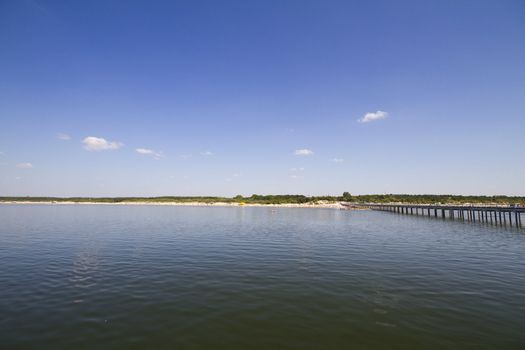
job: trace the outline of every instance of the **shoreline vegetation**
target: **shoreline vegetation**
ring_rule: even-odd
[[[356,204],[364,203],[385,204],[423,204],[434,205],[438,204],[498,206],[509,205],[525,206],[525,197],[511,196],[471,196],[449,195],[417,195],[395,194],[373,195],[359,195],[353,196],[345,191],[342,196],[315,196],[293,195],[254,195],[247,197],[239,195],[232,197],[190,196],[131,197],[56,197],[6,196],[0,197],[0,203],[9,204],[96,204],[161,205],[216,206],[269,206],[292,207],[310,207],[343,208],[341,202]]]

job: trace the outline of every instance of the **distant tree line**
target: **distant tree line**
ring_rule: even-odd
[[[254,194],[248,197],[240,195],[233,197],[195,196],[173,196],[151,197],[70,197],[66,198],[62,197],[0,197],[0,202],[67,202],[88,203],[92,202],[105,203],[138,202],[149,202],[166,203],[171,202],[186,203],[190,202],[211,203],[223,202],[227,203],[266,204],[294,204],[328,202],[341,202],[339,201],[358,203],[402,203],[425,204],[464,204],[468,203],[477,204],[520,204],[525,205],[525,197],[507,196],[472,196],[450,195],[432,195],[428,194],[418,195],[396,194],[352,195],[348,192],[344,192],[341,196],[311,196],[287,194],[288,195],[264,195]]]
[[[511,196],[474,196],[452,195],[432,195],[428,194],[418,195],[396,194],[385,194],[381,195],[365,195],[353,196],[351,200],[352,202],[375,203],[401,203],[424,204],[465,204],[469,203],[476,204],[525,204],[525,197]]]

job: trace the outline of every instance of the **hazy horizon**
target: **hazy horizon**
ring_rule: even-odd
[[[0,2],[0,169],[0,196],[110,197],[121,196],[225,196],[266,194],[341,195],[345,190],[353,194],[432,194],[525,196],[525,68],[525,3],[521,1],[387,1],[365,2],[335,1],[240,1],[164,2],[118,1],[62,2],[29,0]]]

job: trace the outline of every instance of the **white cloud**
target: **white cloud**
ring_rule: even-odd
[[[330,161],[336,163],[340,163],[344,162],[344,159],[340,158],[333,158],[328,161]]]
[[[233,173],[233,174],[225,179],[225,181],[230,182],[235,180],[235,179],[244,176],[240,173]]]
[[[358,120],[358,122],[362,123],[366,123],[378,120],[387,118],[389,114],[386,112],[378,110],[377,112],[370,112],[366,113],[363,117]]]
[[[58,139],[66,141],[71,140],[71,136],[67,134],[63,133],[57,133],[57,137]]]
[[[84,149],[88,150],[89,151],[94,151],[115,150],[120,148],[124,145],[122,143],[113,141],[108,141],[103,138],[93,137],[94,136],[90,136],[85,138],[82,142],[84,145]]]
[[[138,153],[144,155],[152,156],[154,159],[158,160],[163,157],[163,156],[162,152],[157,152],[153,150],[149,149],[141,148],[137,148],[136,151]]]
[[[180,157],[178,158],[184,159],[188,159],[192,157],[192,154],[182,154],[178,156]]]
[[[24,163],[20,163],[16,164],[16,167],[19,168],[24,169],[28,169],[33,168],[33,165],[31,163],[27,162],[22,162]]]
[[[289,173],[289,178],[294,179],[302,179],[305,177],[303,176],[305,168],[301,167],[297,168],[298,167],[294,167],[289,169],[291,173],[290,175]]]
[[[204,151],[200,153],[201,155],[206,156],[211,156],[214,154],[210,151]]]
[[[308,149],[297,149],[299,150],[295,150],[294,154],[298,156],[308,156],[313,155],[313,151],[312,151]]]

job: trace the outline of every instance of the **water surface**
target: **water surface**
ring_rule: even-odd
[[[525,348],[525,233],[512,229],[380,212],[319,209],[77,205],[0,205],[0,348],[5,349],[168,349],[520,349]]]

